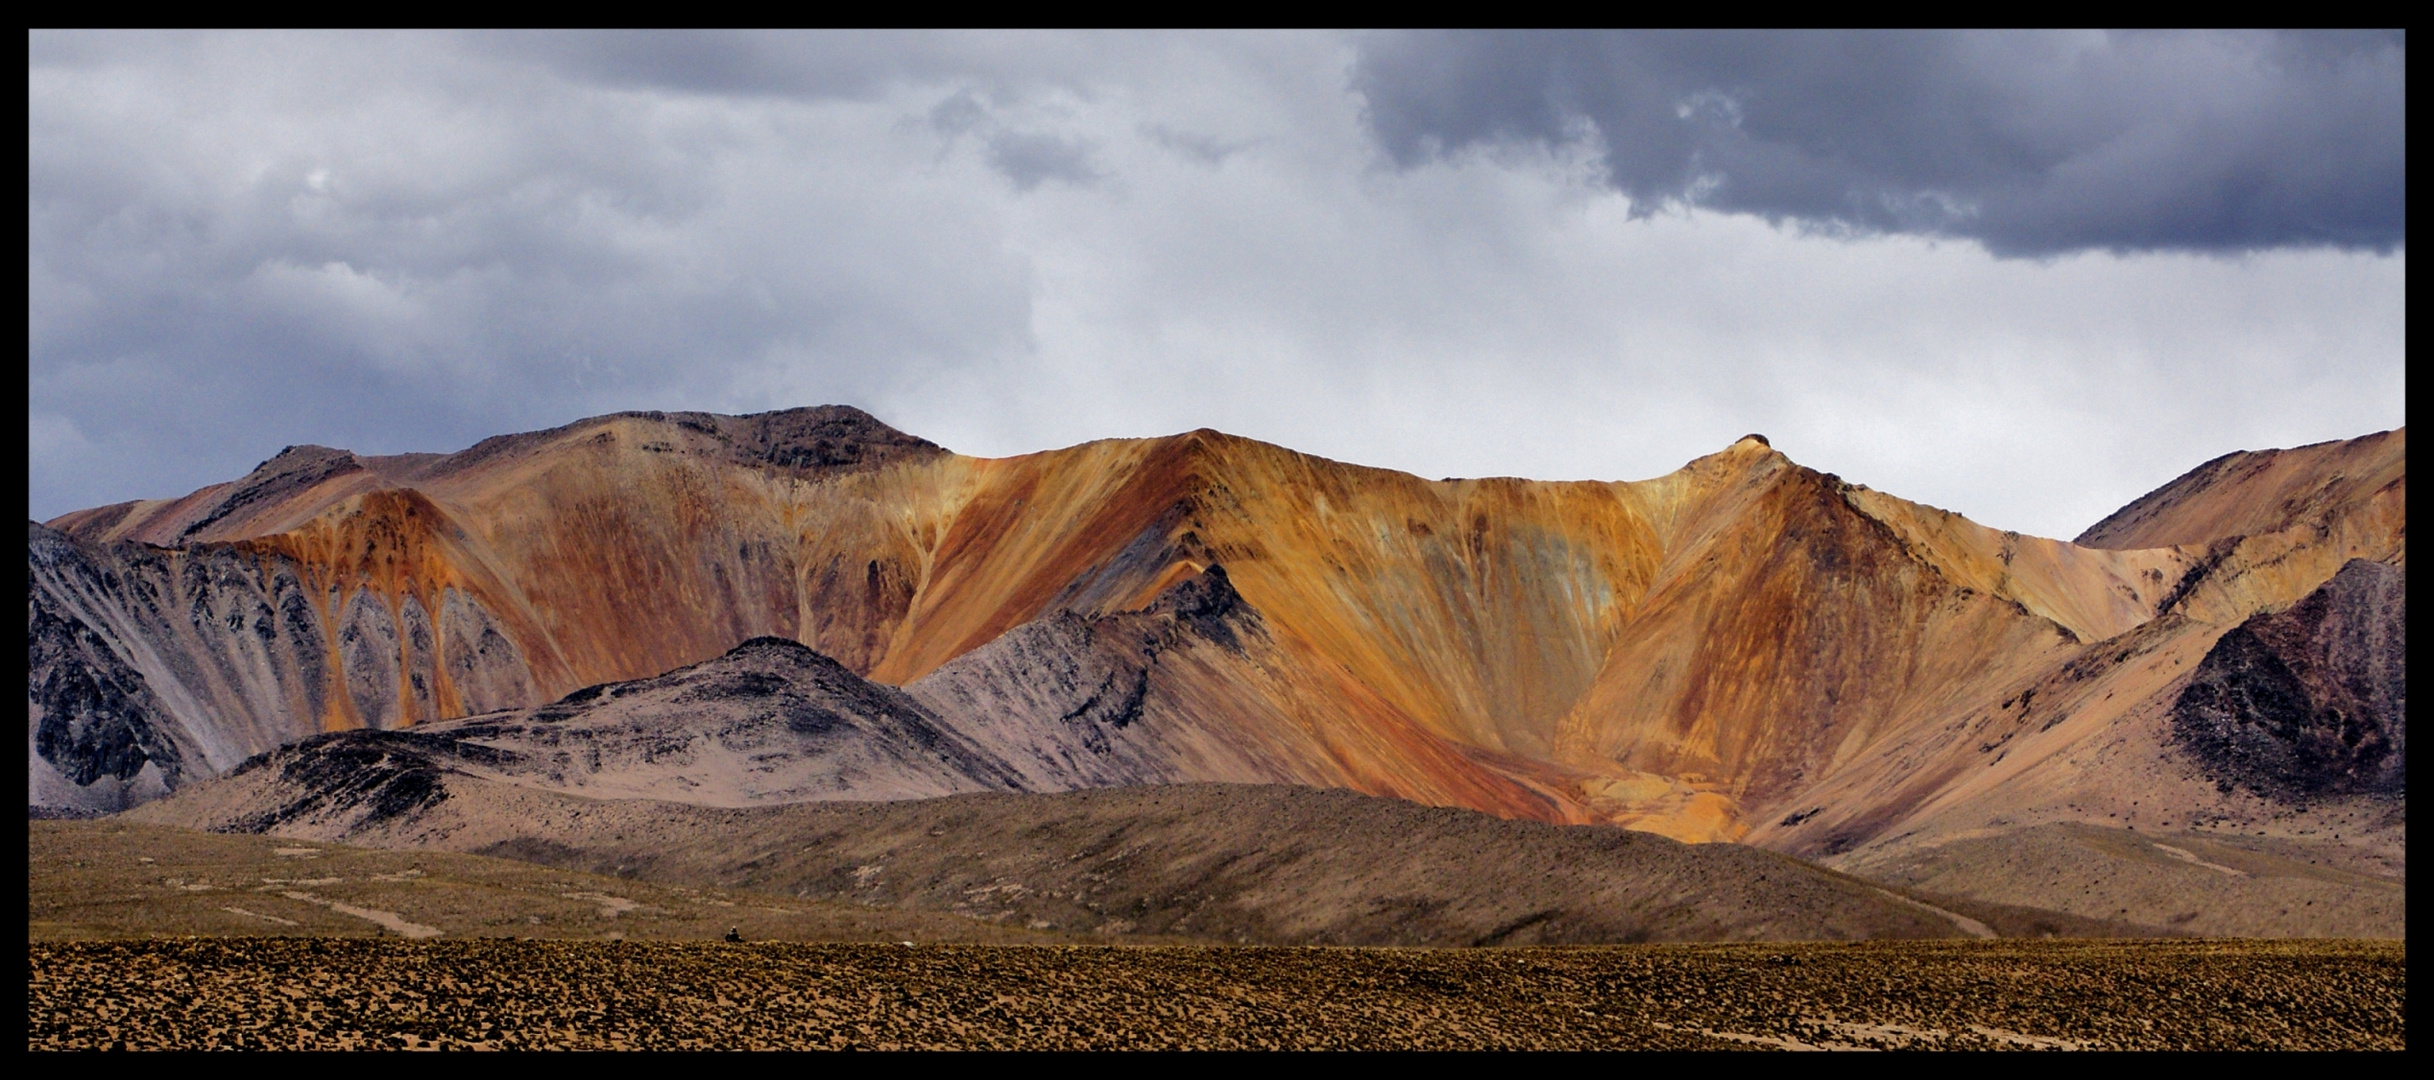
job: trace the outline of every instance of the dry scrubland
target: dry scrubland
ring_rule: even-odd
[[[2138,832],[2065,822],[1949,842],[1842,869],[1916,894],[1961,893],[1994,903],[2107,915],[2138,924],[2144,936],[2263,937],[2406,938],[2405,862],[2372,850],[2216,832]]]
[[[1043,943],[1067,938],[943,913],[897,910],[752,892],[647,883],[446,852],[383,850],[121,823],[37,821],[29,823],[28,930],[31,941],[204,936],[473,937],[716,940],[732,927],[752,941]]]
[[[624,879],[451,852],[375,850],[273,837],[220,835],[111,821],[29,824],[29,1047],[847,1047],[1754,1048],[1803,1046],[2044,1047],[2403,1047],[2405,942],[1881,941],[1867,943],[1452,949],[1074,945],[1074,938],[952,914]],[[749,944],[710,941],[739,924]]]
[[[949,1048],[2174,1048],[2404,1048],[2405,947],[2402,943],[1968,942],[1432,950],[1202,947],[725,944],[518,940],[412,942],[389,939],[248,938],[31,944],[29,1047]]]

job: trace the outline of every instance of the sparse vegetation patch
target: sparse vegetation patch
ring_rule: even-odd
[[[1551,1048],[2404,1049],[2405,945],[2399,942],[1968,942],[1480,949],[741,944],[516,940],[435,941],[268,937],[36,943],[30,946],[29,1048],[1349,1048]]]

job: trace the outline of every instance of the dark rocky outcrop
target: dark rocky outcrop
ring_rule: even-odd
[[[746,641],[720,657],[655,677],[583,688],[547,705],[415,727],[411,732],[383,733],[384,745],[416,745],[444,753],[453,766],[527,785],[614,797],[645,797],[722,806],[838,798],[904,798],[1020,787],[1019,780],[996,755],[973,743],[901,690],[864,679],[833,659],[790,639],[762,637]]]
[[[1202,573],[1177,583],[1159,595],[1145,611],[1149,615],[1171,617],[1178,631],[1185,631],[1229,649],[1240,650],[1240,644],[1235,632],[1238,625],[1251,626],[1257,623],[1257,615],[1234,589],[1223,566],[1211,565]]]
[[[1216,567],[1167,589],[1144,610],[1094,617],[1064,611],[1022,627],[904,690],[869,680],[806,645],[780,637],[756,637],[711,660],[649,678],[588,686],[547,704],[389,730],[320,735],[248,760],[241,771],[271,768],[289,794],[248,828],[329,819],[364,828],[426,806],[443,771],[601,798],[636,798],[715,806],[920,798],[979,791],[1053,791],[1263,774],[1176,716],[1159,671],[1162,657],[1177,650],[1235,659],[1260,624]]]
[[[905,688],[915,699],[1008,762],[1023,778],[1022,790],[1049,791],[1215,779],[1283,780],[1197,716],[1191,703],[1175,698],[1179,688],[1166,666],[1178,655],[1203,665],[1232,669],[1257,666],[1245,654],[1246,638],[1264,634],[1258,614],[1234,590],[1223,567],[1211,566],[1170,586],[1141,610],[1091,616],[1072,609],[1056,610],[950,662]]]
[[[2355,794],[2399,795],[2405,792],[2405,570],[2388,564],[2361,559],[2348,562],[2332,580],[2284,611],[2253,616],[2218,640],[2174,705],[2174,736],[2219,782],[2286,799]]]
[[[748,464],[764,464],[781,468],[822,471],[874,467],[903,459],[933,456],[946,452],[933,443],[898,430],[851,406],[831,405],[734,417],[712,416],[708,414],[677,414],[709,421],[728,440],[736,459]]]
[[[947,451],[936,444],[901,431],[852,406],[826,405],[739,416],[694,412],[629,411],[588,418],[553,429],[491,437],[463,451],[420,466],[417,476],[437,477],[551,444],[573,432],[598,427],[619,418],[636,418],[674,427],[673,440],[645,444],[648,450],[703,453],[740,464],[817,475],[874,468],[897,461],[945,455]]]
[[[288,446],[232,486],[221,500],[182,531],[181,539],[199,534],[214,524],[249,507],[274,503],[313,487],[330,478],[363,469],[361,462],[349,451],[314,445]]]
[[[75,591],[111,589],[119,577],[64,535],[29,522],[29,603],[30,808],[72,815],[116,810],[175,788],[186,777],[189,749],[177,745],[175,722],[142,672],[111,646],[110,633],[75,602]]]
[[[35,753],[75,785],[89,787],[104,777],[131,782],[149,764],[158,770],[163,787],[174,788],[181,776],[183,755],[161,727],[166,714],[142,674],[113,653],[103,635],[29,582],[29,696],[37,715],[33,743]]]
[[[437,621],[409,596],[395,615],[368,592],[319,594],[291,559],[274,552],[215,543],[172,549],[131,542],[93,543],[29,522],[29,809],[62,812],[114,811],[230,768],[255,754],[314,734],[344,702],[370,726],[391,727],[436,714],[432,679],[444,666],[467,706],[489,709],[526,704],[532,696],[524,660],[485,608],[453,588],[442,591]]]
[[[276,769],[290,798],[275,806],[263,808],[232,824],[233,831],[263,833],[299,819],[347,820],[353,828],[369,827],[423,811],[446,799],[442,760],[467,749],[456,740],[413,733],[363,730],[317,736],[283,752],[256,757],[237,767],[232,776],[267,767]]]

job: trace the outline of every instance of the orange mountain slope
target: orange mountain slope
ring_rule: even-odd
[[[2385,497],[2397,498],[2405,479],[2405,428],[2351,440],[2321,443],[2291,449],[2231,453],[2209,461],[2111,515],[2076,538],[2078,546],[2118,549],[2203,544],[2222,537],[2273,533],[2329,515],[2338,515],[2345,507]]]
[[[2404,433],[2265,455],[2267,467],[2208,465],[2090,532],[2162,546],[2060,542],[1999,532],[1799,467],[1754,437],[1644,483],[1423,480],[1207,431],[992,459],[960,457],[835,406],[750,417],[625,413],[486,442],[460,454],[367,458],[319,448],[292,448],[242,480],[177,499],[84,510],[35,528],[34,607],[57,661],[35,665],[34,801],[89,808],[124,805],[319,729],[403,725],[543,702],[580,687],[697,664],[759,634],[799,639],[861,674],[939,702],[988,655],[1011,673],[1056,660],[983,649],[1040,620],[1138,613],[1218,566],[1260,630],[1229,649],[1189,639],[1138,664],[1144,714],[1224,744],[1162,772],[1166,779],[1267,780],[1334,786],[1551,821],[1612,821],[1688,839],[1745,839],[1800,852],[1841,851],[1937,822],[2078,796],[2033,763],[2070,760],[2162,700],[2217,637],[2251,614],[2304,597],[2352,558],[2404,560]],[[2167,752],[2160,745],[2069,774],[2110,777]],[[85,683],[138,702],[114,728]]]

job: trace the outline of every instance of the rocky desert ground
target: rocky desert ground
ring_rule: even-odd
[[[29,1048],[1136,1049],[2404,1049],[2405,948],[2401,943],[2003,942],[1443,949],[650,943],[548,940],[426,941],[263,937],[34,944],[30,961]]]
[[[1235,946],[1129,933],[1122,945],[949,913],[728,888],[667,885],[461,853],[373,849],[256,835],[223,835],[108,820],[29,824],[29,1049],[146,1048],[973,1048],[2052,1049],[2405,1048],[2405,942],[2011,939],[1473,948]]]

